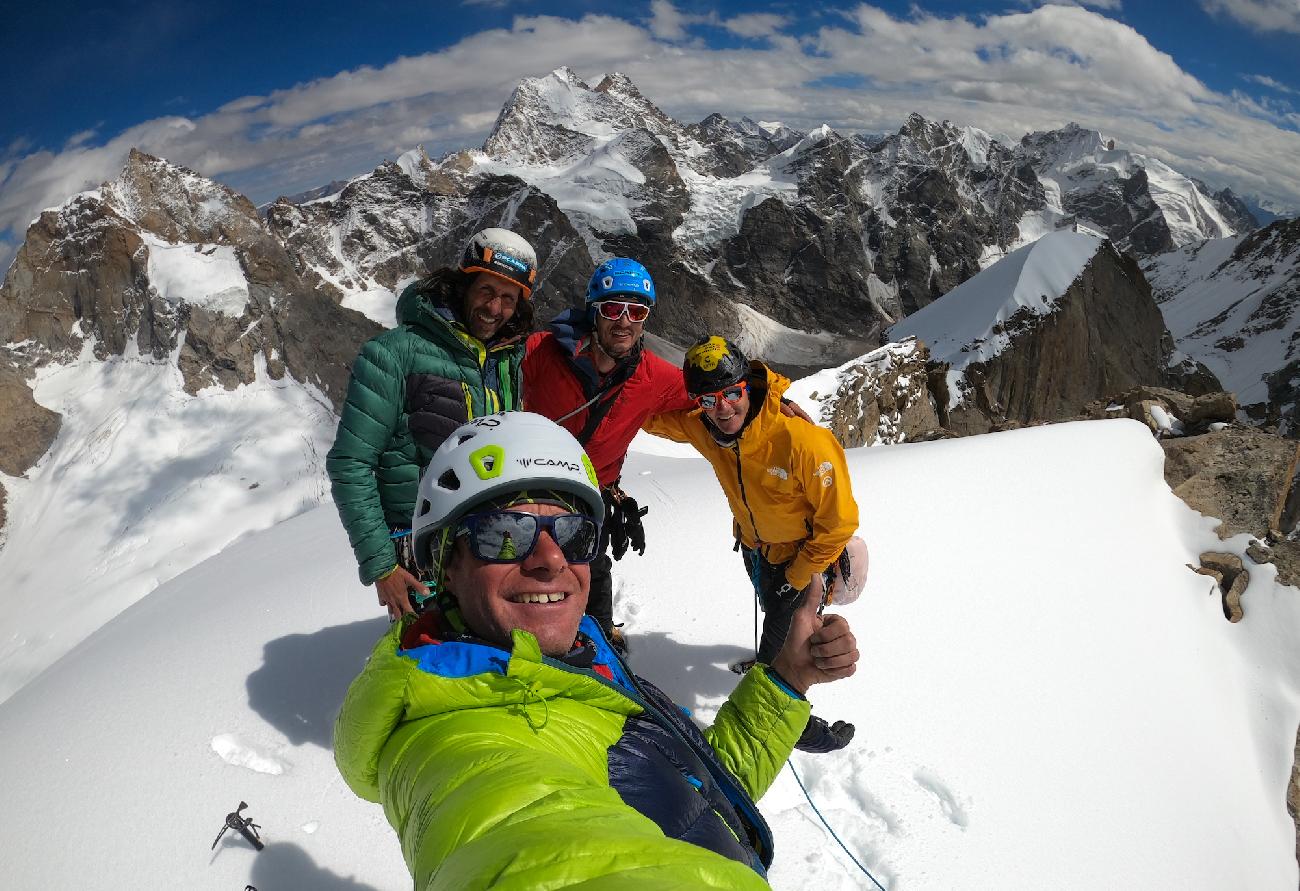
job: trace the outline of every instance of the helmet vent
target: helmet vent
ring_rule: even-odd
[[[454,470],[448,468],[438,479],[438,484],[440,488],[451,491],[455,491],[459,489],[461,485],[460,481]]]
[[[422,516],[428,513],[431,508],[430,502],[426,499],[422,499],[421,501],[419,510],[417,516]]]
[[[457,445],[461,445],[470,440],[474,438],[476,434],[472,432],[468,432],[460,435],[457,439]]]

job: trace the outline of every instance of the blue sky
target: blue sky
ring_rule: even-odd
[[[1300,209],[1300,4],[1297,0],[1099,0],[1046,6],[1039,0],[839,3],[731,2],[664,0],[618,4],[587,2],[376,2],[360,7],[324,0],[270,4],[223,4],[149,1],[111,4],[52,2],[5,10],[0,52],[0,243],[4,260],[37,211],[115,175],[131,145],[190,166],[262,201],[365,171],[419,143],[433,153],[480,145],[515,82],[566,63],[586,79],[621,69],[655,102],[679,120],[697,120],[712,112],[774,120],[809,129],[824,122],[844,132],[895,130],[910,110],[1012,137],[1076,120],[1217,185]]]

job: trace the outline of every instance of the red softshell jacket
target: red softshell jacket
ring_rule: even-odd
[[[629,444],[647,419],[662,412],[691,408],[695,403],[686,395],[682,370],[644,349],[637,368],[614,397],[614,402],[585,446],[603,488],[618,480]],[[557,420],[589,400],[573,362],[588,342],[586,337],[570,342],[557,337],[555,331],[549,330],[530,335],[523,364],[524,390],[524,409]],[[576,436],[583,430],[588,418],[589,407],[560,423]]]

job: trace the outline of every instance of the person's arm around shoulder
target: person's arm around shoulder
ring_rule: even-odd
[[[692,442],[689,425],[700,423],[693,413],[696,407],[694,400],[686,393],[683,374],[679,367],[672,365],[650,352],[647,357],[655,370],[656,380],[660,385],[657,404],[641,428],[649,433],[678,442],[687,443]]]
[[[654,415],[646,420],[642,427],[646,432],[681,443],[694,443],[690,425],[701,425],[698,416],[694,411],[684,410],[662,412]]]

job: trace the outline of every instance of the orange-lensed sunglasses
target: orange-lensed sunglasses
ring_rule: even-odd
[[[720,398],[731,404],[738,403],[747,390],[747,382],[742,380],[736,384],[716,392],[703,394],[695,397],[695,401],[702,409],[709,410],[715,408]]]

